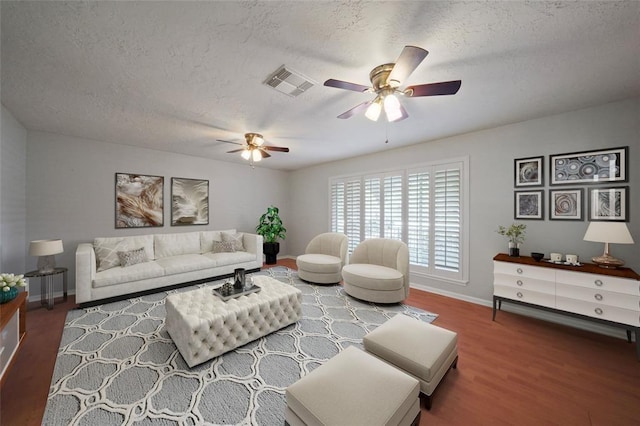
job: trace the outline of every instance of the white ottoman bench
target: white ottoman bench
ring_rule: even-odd
[[[213,294],[213,287],[206,287],[188,292],[172,294],[167,297],[165,305],[166,311],[166,328],[187,364],[192,367],[298,321],[301,316],[302,293],[299,289],[266,276],[254,276],[252,281],[263,289],[261,291],[225,301]]]
[[[433,392],[449,369],[457,367],[457,337],[456,333],[402,314],[398,314],[371,332],[364,336],[363,343],[366,351],[382,359],[404,371],[419,380],[421,391],[425,398],[425,407],[430,410]]]
[[[286,390],[286,403],[285,423],[291,426],[308,425],[341,426],[418,425],[420,416],[419,391],[420,387],[417,380],[356,347],[350,346],[310,373],[291,385]]]

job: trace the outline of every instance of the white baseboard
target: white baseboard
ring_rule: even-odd
[[[502,310],[508,312],[514,313],[563,325],[622,339],[627,340],[626,331],[619,328],[609,326],[560,314],[555,313],[520,305],[512,304],[506,301],[502,305]],[[423,285],[416,285],[412,284],[411,287],[420,290],[480,305],[491,307],[493,306],[492,300],[481,299]],[[495,314],[498,317],[500,313]]]

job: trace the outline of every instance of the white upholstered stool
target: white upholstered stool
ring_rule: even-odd
[[[286,398],[287,406],[285,416],[286,424],[293,426],[306,425],[364,426],[391,425],[418,425],[420,416],[419,393],[420,386],[417,380],[371,355],[352,346],[346,349],[286,389]]]
[[[431,397],[435,389],[449,369],[457,367],[457,337],[456,333],[402,314],[398,314],[365,336],[363,340],[365,350],[395,366],[419,380],[421,391],[425,398],[425,405],[427,409],[431,409]]]

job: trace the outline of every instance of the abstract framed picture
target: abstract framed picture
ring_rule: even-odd
[[[528,187],[543,186],[543,170],[544,156],[516,159],[514,161],[514,187]]]
[[[115,229],[130,228],[153,227],[162,227],[164,224],[164,206],[163,202],[164,184],[164,178],[160,176],[147,175],[127,173],[115,173]]]
[[[517,219],[544,220],[543,199],[543,190],[537,190],[535,191],[514,191],[514,218]]]
[[[549,218],[552,220],[584,220],[583,207],[583,189],[567,189],[549,190]]]
[[[628,147],[615,148],[586,152],[555,155],[550,155],[550,185],[583,184],[592,184],[616,182],[626,182],[628,179],[627,173],[628,163]]]
[[[594,188],[590,190],[589,203],[589,221],[616,221],[627,222],[629,219],[629,186],[623,187],[599,188]]]
[[[201,225],[207,225],[209,222],[209,180],[181,178],[172,178],[171,193],[171,226]]]

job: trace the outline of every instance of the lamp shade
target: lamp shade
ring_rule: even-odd
[[[613,222],[595,221],[590,223],[583,239],[588,241],[623,244],[633,244],[634,241],[625,222]]]
[[[62,240],[58,239],[56,240],[39,240],[31,241],[29,247],[29,256],[46,256],[58,254],[63,252],[63,245]]]

